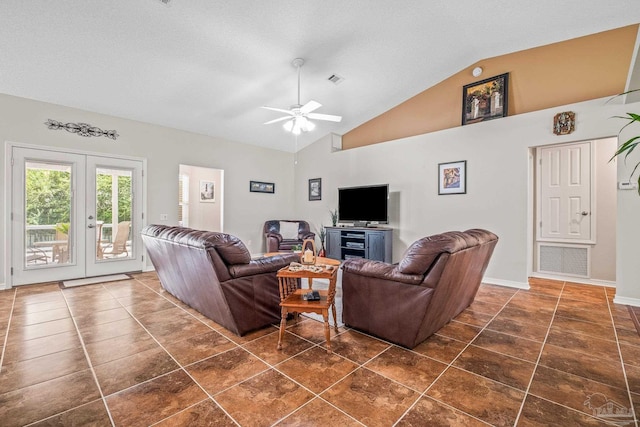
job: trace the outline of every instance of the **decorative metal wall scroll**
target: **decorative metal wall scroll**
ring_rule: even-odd
[[[48,121],[44,123],[48,128],[54,130],[63,129],[69,132],[77,134],[84,137],[89,137],[93,136],[97,137],[102,136],[115,140],[119,136],[115,130],[104,130],[86,123],[63,123],[49,118]]]
[[[575,113],[569,111],[565,112],[559,113],[554,116],[553,133],[557,135],[564,135],[572,133],[575,129]]]

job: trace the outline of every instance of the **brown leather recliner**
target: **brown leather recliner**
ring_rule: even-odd
[[[241,336],[248,332],[280,321],[281,313],[279,305],[280,300],[276,271],[299,258],[294,254],[284,254],[276,256],[252,259],[245,245],[236,237],[223,233],[203,231],[182,227],[158,225],[148,225],[142,231],[142,239],[164,289],[188,305],[236,334]]]
[[[362,259],[350,259],[344,262],[342,279],[343,297],[343,321],[346,325],[408,348],[413,348],[445,325],[473,302],[485,271],[498,239],[497,235],[485,230],[473,229],[462,232],[448,232],[420,239],[409,247],[400,263],[392,264]]]
[[[315,239],[315,233],[311,232],[308,222],[301,220],[270,220],[265,222],[263,230],[266,241],[266,252],[291,251],[295,245],[301,245],[304,239]],[[284,233],[284,228],[288,228],[289,234]],[[293,232],[291,229],[293,226]]]

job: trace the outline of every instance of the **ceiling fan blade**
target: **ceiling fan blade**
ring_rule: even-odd
[[[264,123],[266,125],[279,122],[282,121],[291,119],[291,116],[286,116],[271,120]]]
[[[306,114],[310,113],[310,112],[314,111],[322,106],[323,105],[315,101],[311,100],[301,107],[300,108],[301,113]]]
[[[337,122],[341,122],[342,118],[341,116],[324,114],[312,113],[311,113],[306,116],[310,119],[321,120]]]
[[[292,116],[295,115],[289,110],[278,108],[266,106],[262,106],[261,108],[274,111],[280,112],[288,114]]]

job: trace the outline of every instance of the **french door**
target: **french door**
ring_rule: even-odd
[[[143,161],[13,146],[12,150],[11,251],[12,285],[17,285],[95,276],[141,270],[142,266],[142,248],[140,234],[142,223],[142,189]]]

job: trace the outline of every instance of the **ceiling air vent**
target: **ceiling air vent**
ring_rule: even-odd
[[[331,82],[337,85],[344,81],[345,80],[344,77],[342,77],[336,74],[333,74],[327,79]]]

